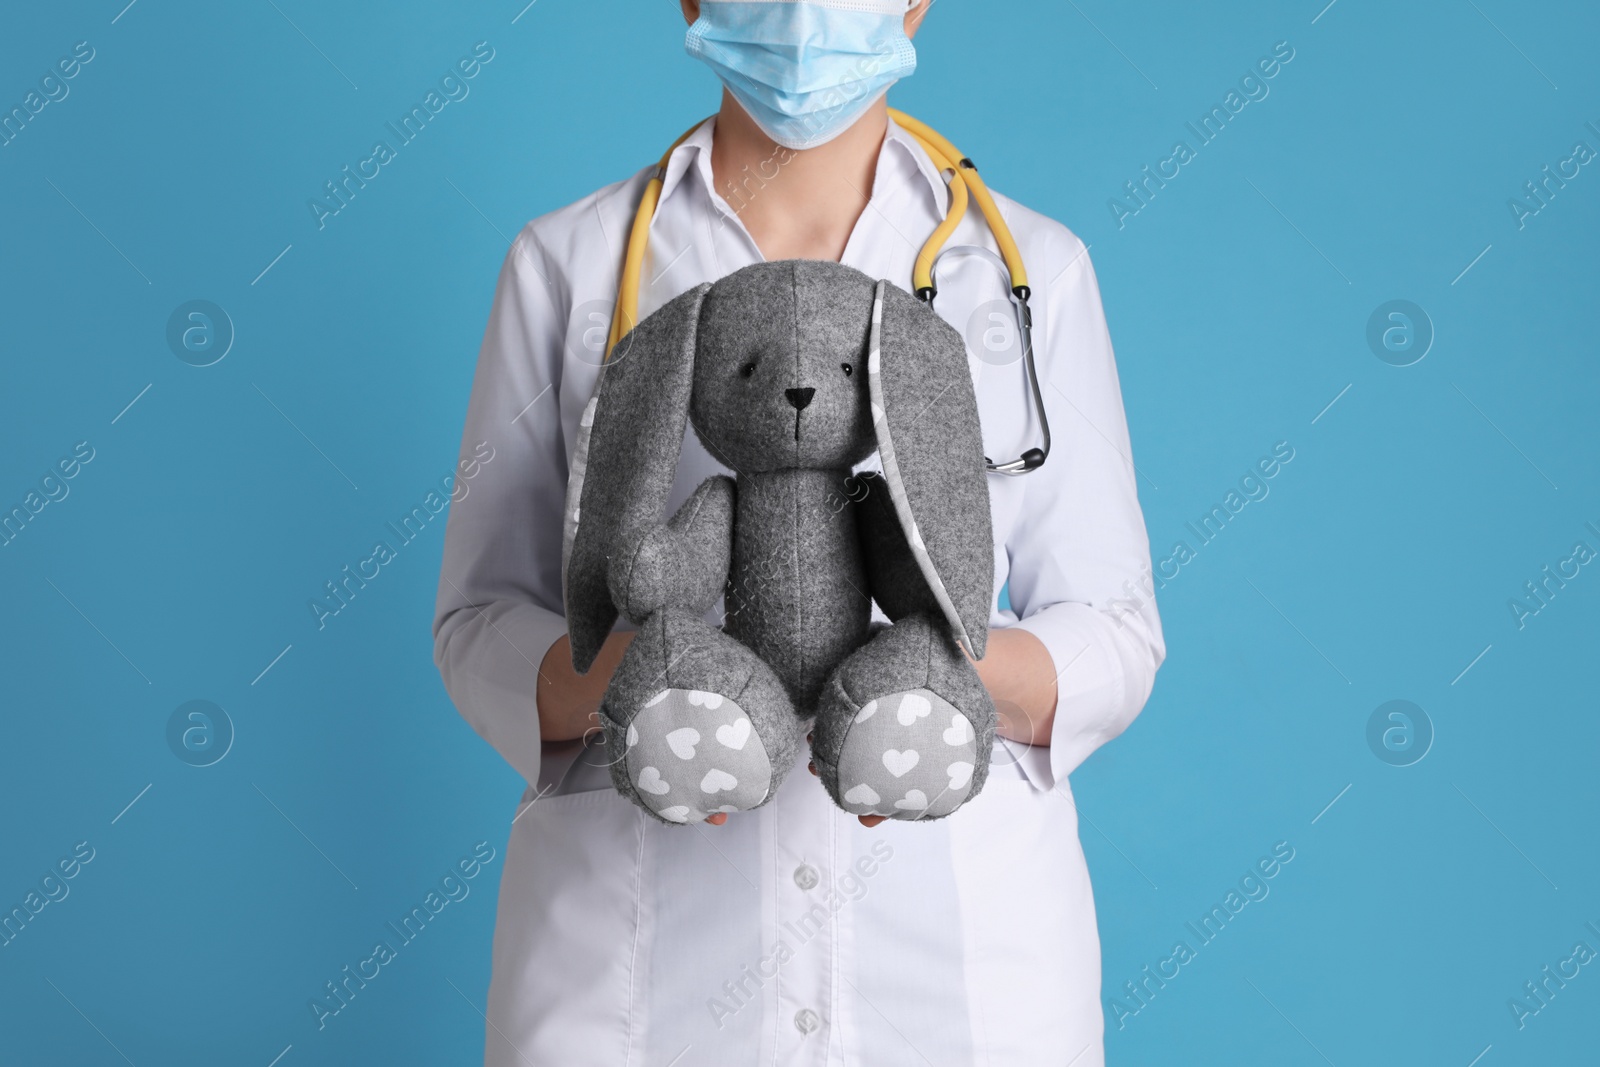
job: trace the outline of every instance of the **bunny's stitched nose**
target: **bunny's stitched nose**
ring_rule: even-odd
[[[804,388],[789,388],[785,390],[785,396],[794,408],[798,411],[808,406],[814,395],[816,389],[809,387]]]

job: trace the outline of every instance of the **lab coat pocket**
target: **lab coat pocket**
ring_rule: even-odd
[[[950,819],[953,858],[965,925],[965,955],[975,1048],[987,1049],[990,1064],[1073,1062],[1075,1067],[1103,1063],[1101,1048],[1103,1020],[1099,1004],[1100,959],[1091,888],[1078,836],[1077,813],[1068,782],[1049,790],[1034,784],[1018,766],[1002,764],[994,768],[982,792]],[[1015,1017],[1031,1020],[1026,1027],[1007,1025]]]
[[[646,944],[640,894],[646,828],[643,813],[603,780],[604,786],[526,795],[513,823],[502,880],[495,936],[487,1031],[487,1064],[627,1064],[630,1044],[637,1049],[642,1012],[635,1011],[636,973],[644,975],[641,946]],[[562,786],[595,783],[591,769],[576,763],[562,779]]]
[[[532,797],[545,798],[612,787],[609,772],[609,756],[601,732],[595,731],[584,738],[560,742],[546,742],[542,745],[540,774],[536,790],[524,795],[525,805]]]

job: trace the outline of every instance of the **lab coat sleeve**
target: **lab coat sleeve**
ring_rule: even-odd
[[[1008,541],[1011,604],[1021,627],[1036,635],[1050,652],[1057,676],[1058,702],[1049,744],[1050,787],[1061,781],[1099,746],[1121,734],[1143,707],[1165,655],[1164,640],[1152,593],[1149,550],[1116,367],[1094,272],[1084,245],[1069,235],[1069,246],[1052,266],[1038,357],[1044,404],[1054,439],[1048,461],[1040,470],[1027,475],[1021,516]]]
[[[548,278],[555,277],[530,229],[523,229],[504,259],[477,365],[461,446],[462,461],[478,460],[476,476],[466,478],[467,466],[457,467],[456,493],[449,514],[434,623],[435,661],[458,712],[530,783],[538,782],[542,749],[535,697],[539,665],[551,645],[565,633],[560,576],[562,529],[567,461],[558,409],[565,326]],[[488,462],[479,458],[492,448]]]

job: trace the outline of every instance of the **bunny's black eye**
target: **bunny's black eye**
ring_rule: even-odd
[[[847,362],[841,364],[843,371],[847,377],[853,375],[853,366]]]
[[[743,377],[750,378],[754,373],[756,369],[756,361],[749,361],[742,366],[740,372]]]

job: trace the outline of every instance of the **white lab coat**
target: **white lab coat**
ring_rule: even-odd
[[[1055,446],[1043,470],[1017,478],[990,476],[996,596],[1009,579],[1011,610],[993,609],[991,627],[1023,626],[1041,638],[1059,670],[1059,705],[1048,747],[999,742],[986,790],[953,817],[927,824],[888,822],[870,831],[836,808],[801,765],[769,804],[719,826],[662,826],[612,791],[598,746],[541,744],[535,704],[536,666],[563,630],[560,571],[565,478],[580,412],[593,392],[628,229],[649,169],[526,225],[506,256],[479,360],[463,440],[463,457],[494,450],[450,513],[435,627],[437,661],[456,707],[530,783],[510,829],[493,954],[486,1064],[570,1067],[961,1064],[1094,1066],[1103,1063],[1099,952],[1094,906],[1067,775],[1097,747],[1121,733],[1144,704],[1166,651],[1153,599],[1143,589],[1149,557],[1114,359],[1087,250],[1067,228],[998,196],[1031,275],[1036,352]],[[737,194],[712,191],[709,122],[671,155],[642,278],[641,317],[685,290],[761,259],[730,203],[758,195],[772,172],[747,174]],[[970,255],[941,268],[938,311],[965,334],[990,458],[1008,461],[1039,441],[997,270]],[[870,198],[841,260],[909,288],[913,256],[946,210],[945,184],[914,140],[891,122]],[[707,475],[723,471],[689,434],[668,513]],[[996,248],[975,205],[950,243]]]

